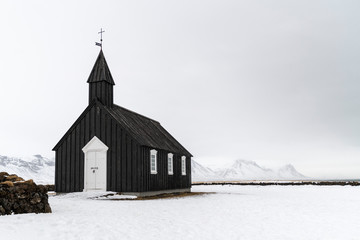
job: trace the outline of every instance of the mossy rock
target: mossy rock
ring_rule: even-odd
[[[20,177],[19,177],[15,174],[14,174],[7,176],[5,179],[5,181],[11,181],[13,182],[24,181],[24,179]]]
[[[1,182],[0,184],[3,185],[5,185],[9,187],[13,187],[14,185],[14,183],[10,181],[4,181],[6,182]]]
[[[10,175],[6,172],[0,172],[0,182],[6,181],[5,180],[5,178]]]

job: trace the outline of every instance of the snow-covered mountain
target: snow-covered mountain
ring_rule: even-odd
[[[230,180],[257,180],[272,179],[276,179],[277,175],[275,171],[267,168],[260,167],[256,162],[244,160],[236,160],[232,165],[231,167],[223,169],[217,171],[218,175],[223,179]]]
[[[192,182],[205,181],[211,181],[215,179],[218,179],[219,177],[217,173],[211,169],[207,167],[205,167],[193,160],[191,160],[191,166],[192,166],[191,170],[192,178]]]
[[[300,173],[295,169],[293,165],[289,164],[282,167],[278,170],[278,175],[283,179],[302,179],[306,178],[305,176]]]
[[[266,168],[259,166],[256,162],[252,161],[242,160],[236,160],[231,166],[214,171],[213,169],[207,168],[192,160],[192,182],[207,181],[227,181],[250,180],[297,180],[306,179],[306,177],[300,173],[290,164],[284,166],[277,170]]]
[[[46,158],[40,155],[36,155],[26,158],[9,157],[0,155],[0,172],[7,172],[10,174],[16,174],[26,180],[29,179],[33,179],[36,183],[41,184],[54,184],[55,164],[55,160]]]

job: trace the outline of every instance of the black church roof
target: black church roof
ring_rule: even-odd
[[[97,58],[89,77],[87,81],[88,83],[99,82],[104,81],[109,83],[113,85],[115,85],[115,83],[113,79],[110,71],[106,61],[102,50],[100,50],[100,52]]]
[[[156,148],[166,150],[170,152],[176,153],[180,153],[192,156],[175,138],[161,126],[159,122],[149,118],[127,109],[114,104],[112,108],[104,107],[108,110],[121,126],[125,127],[131,135],[134,138],[142,145]]]

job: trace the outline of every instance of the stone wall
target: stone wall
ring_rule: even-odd
[[[51,213],[51,209],[48,202],[47,187],[42,185],[37,185],[31,180],[25,181],[20,177],[14,174],[10,175],[5,172],[0,172],[0,215],[16,214],[27,213]]]

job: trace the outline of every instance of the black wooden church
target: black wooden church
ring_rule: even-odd
[[[55,151],[55,192],[69,192],[95,190],[103,190],[121,192],[141,196],[169,192],[186,192],[191,190],[191,154],[156,121],[117,105],[113,103],[113,88],[115,84],[102,50],[101,49],[88,79],[89,87],[89,105],[52,150]]]

